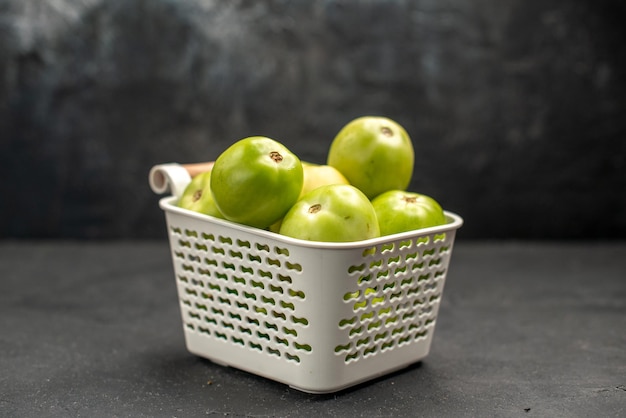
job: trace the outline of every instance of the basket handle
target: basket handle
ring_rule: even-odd
[[[164,194],[169,190],[173,196],[180,197],[184,191],[186,187],[193,177],[212,168],[214,162],[205,162],[201,163],[187,164],[169,163],[156,165],[151,168],[149,175],[149,183],[152,191],[158,194]]]

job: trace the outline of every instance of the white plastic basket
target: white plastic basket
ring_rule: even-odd
[[[458,215],[446,211],[447,225],[352,243],[324,243],[304,241],[218,219],[176,207],[177,195],[160,199],[160,206],[165,212],[187,348],[191,352],[220,364],[234,367],[281,382],[304,392],[327,393],[343,389],[405,367],[424,358],[429,352],[456,232],[463,222]],[[162,193],[168,188],[181,191],[190,178],[179,164],[156,165],[149,177],[154,192]]]

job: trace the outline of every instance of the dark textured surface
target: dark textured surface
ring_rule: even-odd
[[[624,243],[584,245],[563,244],[458,242],[455,247],[430,354],[421,364],[337,394],[319,396],[302,393],[265,379],[207,362],[186,352],[167,242],[72,243],[68,242],[4,242],[0,243],[0,416],[18,417],[118,416],[122,417],[223,416],[287,416],[386,417],[390,416],[617,417],[626,415],[626,293]]]
[[[418,156],[411,189],[434,196],[448,209],[462,214],[466,220],[462,236],[525,238],[605,238],[626,236],[626,92],[625,3],[618,0],[590,0],[529,2],[521,0],[320,1],[88,0],[0,0],[0,178],[0,237],[165,237],[163,222],[146,179],[150,166],[164,162],[192,162],[214,159],[227,145],[247,135],[264,134],[283,142],[305,160],[323,163],[329,143],[342,125],[363,114],[387,115],[403,124],[411,134]]]

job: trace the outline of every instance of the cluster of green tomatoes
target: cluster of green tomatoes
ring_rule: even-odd
[[[363,116],[348,123],[341,129],[331,143],[325,165],[303,162],[283,144],[265,136],[252,136],[237,141],[220,154],[211,168],[195,176],[186,188],[178,203],[183,208],[248,226],[268,230],[290,237],[311,241],[334,242],[347,242],[358,241],[445,224],[446,220],[442,207],[431,197],[406,190],[411,180],[415,158],[412,141],[404,128],[392,119],[376,116]]]

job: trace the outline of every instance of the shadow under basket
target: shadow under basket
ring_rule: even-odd
[[[176,207],[177,196],[161,198],[159,205],[165,213],[186,344],[190,352],[220,364],[238,368],[288,385],[301,391],[312,393],[335,392],[397,370],[419,361],[429,353],[456,233],[463,221],[458,215],[445,211],[448,224],[359,242],[329,243],[305,241],[207,216]],[[183,177],[176,190],[182,190],[187,179]]]

